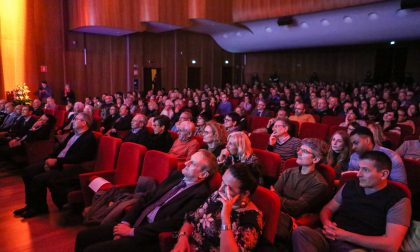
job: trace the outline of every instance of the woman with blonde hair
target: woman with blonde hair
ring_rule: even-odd
[[[350,138],[346,131],[342,130],[337,130],[332,136],[330,142],[330,146],[328,151],[327,160],[327,164],[335,169],[336,173],[336,177],[339,178],[342,172],[347,170],[351,152],[351,143]]]
[[[228,135],[227,141],[226,148],[222,150],[220,154],[217,159],[221,169],[222,173],[231,165],[238,163],[253,164],[257,164],[258,162],[257,158],[253,152],[250,141],[248,137],[245,133],[241,131],[237,131],[232,133]]]

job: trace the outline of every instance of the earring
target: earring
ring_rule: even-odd
[[[240,202],[240,207],[243,208],[247,206],[248,202],[243,200],[243,201]]]

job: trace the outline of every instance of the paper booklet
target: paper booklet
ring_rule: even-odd
[[[101,188],[102,186],[108,183],[110,183],[110,184],[112,183],[107,180],[101,177],[98,177],[94,179],[89,183],[88,187],[89,186],[95,193],[98,192]]]

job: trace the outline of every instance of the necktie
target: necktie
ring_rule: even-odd
[[[160,198],[153,203],[146,207],[142,212],[139,217],[136,221],[134,225],[134,228],[138,227],[143,221],[149,213],[153,211],[156,207],[161,207],[166,201],[172,197],[181,189],[185,187],[186,187],[186,185],[185,181],[182,180],[181,182],[170,190]]]

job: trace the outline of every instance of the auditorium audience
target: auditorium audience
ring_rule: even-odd
[[[366,127],[358,127],[350,133],[350,137],[352,144],[352,148],[354,152],[350,157],[349,168],[350,171],[355,170],[357,171],[360,170],[359,161],[362,154],[368,151],[373,151],[371,150],[379,151],[384,153],[391,159],[392,163],[392,169],[390,170],[389,179],[395,181],[407,184],[407,177],[405,168],[401,158],[397,153],[391,150],[381,146],[375,144],[372,132]]]
[[[153,199],[158,202],[170,188],[189,176],[196,178],[194,185],[207,188],[206,195],[190,196],[194,203],[184,203],[184,198],[166,200],[171,209],[156,207],[149,198],[140,201],[135,213],[130,211],[125,223],[81,232],[76,243],[76,251],[104,251],[108,250],[131,251],[139,249],[157,248],[159,231],[177,231],[186,217],[174,251],[181,251],[186,247],[200,250],[210,250],[214,248],[251,250],[255,246],[262,231],[261,214],[251,202],[246,205],[252,192],[247,177],[251,172],[256,183],[263,183],[261,169],[246,132],[271,134],[267,149],[278,154],[283,162],[296,156],[298,166],[282,171],[273,189],[281,196],[282,206],[277,236],[284,242],[290,242],[291,231],[295,229],[293,236],[294,251],[310,251],[311,246],[305,247],[303,240],[311,242],[313,246],[336,248],[362,248],[383,249],[378,241],[388,234],[388,224],[396,229],[387,244],[392,248],[397,245],[407,223],[405,216],[395,222],[396,216],[410,214],[401,210],[401,206],[407,207],[406,200],[386,179],[407,183],[407,175],[401,158],[420,160],[420,139],[406,141],[400,146],[392,146],[383,132],[390,132],[405,136],[405,128],[399,124],[409,125],[414,135],[418,126],[418,88],[385,83],[374,85],[362,83],[327,83],[319,81],[316,85],[308,82],[256,82],[254,86],[226,84],[223,88],[206,84],[202,90],[189,88],[168,90],[160,89],[147,91],[144,96],[137,92],[103,94],[99,97],[85,97],[87,112],[79,108],[84,103],[76,102],[62,128],[57,133],[76,131],[67,137],[63,136],[64,144],[41,164],[34,164],[25,168],[23,178],[25,185],[26,206],[13,214],[27,218],[48,212],[46,201],[47,187],[51,192],[53,201],[60,209],[66,202],[65,191],[79,181],[77,172],[65,169],[63,164],[80,162],[93,159],[96,152],[94,136],[86,126],[92,125],[91,115],[95,115],[101,131],[106,135],[122,138],[124,142],[132,142],[144,145],[150,150],[157,150],[174,155],[187,165],[182,175],[170,176]],[[44,115],[32,125],[31,108],[0,100],[0,130],[12,133],[0,148],[0,156],[23,150],[23,143],[48,138],[54,116]],[[300,226],[299,217],[317,213],[331,195],[326,180],[318,170],[321,163],[333,167],[339,180],[342,171],[358,171],[358,183],[348,182],[325,207],[321,214],[325,234],[314,233],[309,239],[305,232],[316,232]],[[321,124],[327,115],[336,116],[337,122],[345,121],[338,126],[346,129],[330,132],[329,149],[321,140],[296,138],[292,126],[320,119]],[[213,194],[201,208],[197,208],[209,193],[205,180],[212,174],[207,167],[216,156],[224,182],[219,192]],[[366,198],[378,205],[386,205],[385,211],[379,214],[371,205],[351,204],[347,202],[362,202]],[[253,122],[254,117],[269,117],[275,113],[277,117],[269,119],[259,118],[260,121],[268,120],[266,128],[254,129]],[[40,100],[34,99],[33,104],[37,117],[43,113]],[[45,109],[61,109],[49,96]],[[239,212],[246,214],[247,227],[236,219]],[[233,235],[230,230],[220,230],[219,222],[232,225]],[[362,218],[371,219],[376,227],[368,227]],[[216,220],[203,228],[199,224],[207,221],[210,217]],[[371,236],[375,238],[371,244],[364,241]],[[333,211],[337,226],[331,225]],[[201,138],[207,151],[200,150]],[[148,133],[146,125],[153,128],[153,134]],[[153,206],[150,212],[144,213],[147,206]],[[384,147],[400,148],[395,152]],[[236,207],[225,209],[225,203]],[[183,193],[189,189],[179,189],[179,195]],[[240,199],[234,204],[235,194]],[[386,168],[388,160],[392,169]],[[368,214],[359,217],[361,211]],[[142,221],[135,224],[140,216]],[[294,111],[289,117],[289,110]]]
[[[68,136],[66,140],[43,162],[36,164],[32,164],[25,168],[22,176],[25,186],[25,200],[26,206],[13,212],[16,215],[25,218],[30,218],[42,214],[48,213],[48,209],[46,196],[47,192],[47,188],[50,188],[52,199],[56,206],[61,209],[67,200],[66,190],[68,185],[64,185],[59,182],[67,179],[74,178],[78,178],[77,171],[63,169],[64,164],[73,164],[91,160],[95,158],[96,148],[97,145],[95,137],[89,129],[92,119],[84,113],[79,113],[75,118],[73,125],[74,132]]]
[[[405,191],[398,186],[389,183],[387,179],[392,170],[390,157],[379,151],[368,151],[361,155],[359,162],[360,169],[357,175],[357,180],[350,181],[340,188],[333,199],[322,209],[320,215],[323,226],[322,232],[302,225],[293,231],[293,250],[297,252],[305,251],[368,251],[372,250],[379,251],[398,251],[410,225],[411,209],[411,203]]]
[[[75,252],[90,251],[138,251],[139,249],[145,251],[159,251],[159,233],[165,231],[176,231],[181,227],[185,214],[195,210],[202,204],[211,193],[209,187],[207,180],[217,171],[217,163],[215,157],[209,152],[205,150],[201,150],[192,155],[191,160],[186,162],[182,172],[176,172],[172,174],[164,181],[160,184],[154,194],[146,198],[141,198],[120,222],[113,225],[103,225],[81,231],[76,237]]]
[[[245,164],[237,163],[229,168],[224,174],[220,188],[211,195],[202,206],[193,212],[186,215],[185,221],[178,233],[178,240],[172,252],[196,251],[251,251],[255,248],[262,233],[263,227],[263,217],[262,213],[255,205],[250,198],[255,191],[258,185],[258,181],[250,171],[252,168]]]
[[[297,147],[298,151],[297,161],[298,167],[290,168],[282,172],[276,183],[272,188],[281,198],[281,206],[280,217],[278,225],[277,236],[281,239],[287,241],[290,237],[294,222],[293,218],[297,218],[305,214],[313,213],[317,213],[328,200],[328,184],[323,176],[318,170],[317,166],[325,161],[328,149],[326,143],[318,139],[312,138],[306,138],[302,140],[302,145]]]

